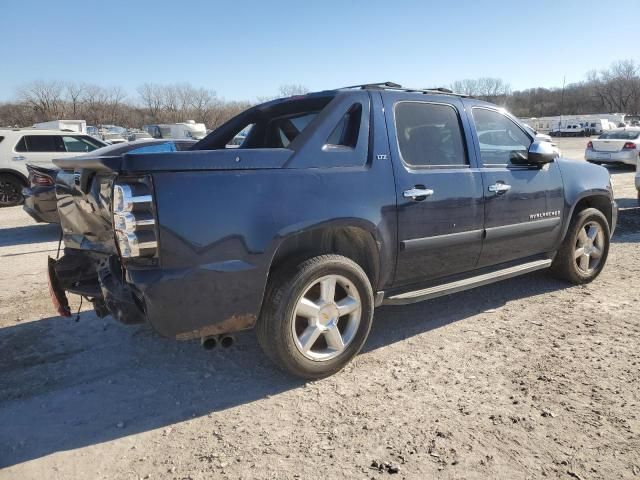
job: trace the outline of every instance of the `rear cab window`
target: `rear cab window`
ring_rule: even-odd
[[[395,104],[395,124],[400,155],[404,163],[411,167],[450,167],[469,167],[458,111],[453,105],[412,101],[401,101]]]

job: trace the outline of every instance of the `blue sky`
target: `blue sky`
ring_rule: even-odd
[[[636,42],[626,41],[623,36],[631,31],[638,0],[603,2],[561,0],[549,1],[488,0],[439,2],[417,1],[254,1],[129,1],[24,0],[3,2],[0,12],[0,100],[9,100],[20,85],[33,80],[72,80],[123,87],[135,98],[135,88],[144,82],[165,83],[187,82],[215,90],[219,96],[231,100],[249,99],[276,94],[279,85],[295,83],[316,90],[361,83],[391,80],[408,86],[427,87],[447,85],[455,80],[485,76],[501,77],[516,90],[536,86],[561,86],[564,75],[569,83],[582,80],[589,69],[602,68],[619,59],[640,59]]]

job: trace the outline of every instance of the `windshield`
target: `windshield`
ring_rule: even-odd
[[[606,132],[602,134],[597,138],[601,139],[611,139],[628,140],[632,140],[637,139],[640,135],[640,131],[620,130],[622,131],[614,131]]]

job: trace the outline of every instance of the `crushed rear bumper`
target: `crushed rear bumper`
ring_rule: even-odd
[[[184,340],[234,332],[251,328],[255,325],[262,301],[262,290],[254,286],[256,278],[262,278],[266,273],[258,272],[249,264],[232,263],[212,264],[205,268],[199,267],[169,270],[159,268],[123,269],[117,255],[66,248],[64,257],[54,263],[55,276],[63,291],[80,295],[91,300],[99,317],[110,315],[121,322],[128,324],[147,322],[159,333],[165,337]]]
[[[65,291],[88,298],[93,304],[98,316],[103,317],[110,314],[116,319],[126,324],[143,323],[146,319],[141,299],[136,295],[133,289],[123,281],[124,273],[116,256],[112,255],[108,256],[99,254],[65,249],[65,255],[56,261],[51,259],[50,266],[50,284],[58,286],[56,299],[61,302],[60,291],[66,302]],[[52,293],[54,304],[59,311]]]

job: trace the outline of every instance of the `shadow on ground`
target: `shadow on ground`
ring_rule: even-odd
[[[54,241],[58,240],[60,236],[60,226],[57,224],[35,224],[31,225],[7,228],[0,228],[0,247],[4,247],[14,245],[21,245]]]
[[[617,226],[612,239],[613,243],[640,243],[640,206],[636,199],[621,198],[617,200],[619,208]]]
[[[85,312],[78,323],[66,318],[53,317],[0,329],[0,467],[13,465],[61,451],[80,448],[158,428],[251,402],[302,386],[304,382],[286,375],[275,369],[262,354],[252,331],[239,335],[236,346],[228,350],[204,351],[197,342],[177,342],[160,338],[146,327],[126,327],[110,319],[98,320],[93,312]],[[384,307],[376,311],[373,330],[363,352],[368,352],[500,306],[512,299],[538,295],[564,288],[565,284],[538,273],[498,284],[419,304],[402,307]]]

